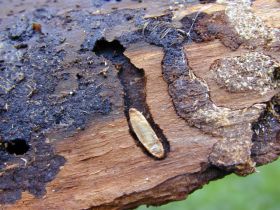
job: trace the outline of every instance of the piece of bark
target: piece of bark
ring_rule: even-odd
[[[208,12],[210,16],[224,10],[226,6],[215,4],[210,7],[200,4],[183,6],[155,1],[145,1],[141,3],[126,0],[119,3],[96,1],[94,6],[87,1],[59,1],[49,3],[49,7],[58,9],[51,15],[43,9],[38,9],[36,18],[45,21],[38,36],[59,33],[65,34],[65,39],[60,40],[61,44],[55,49],[67,52],[61,65],[65,71],[57,73],[59,80],[54,89],[52,97],[61,104],[75,93],[79,94],[79,86],[91,84],[102,87],[100,96],[104,103],[102,107],[107,106],[105,99],[109,98],[113,104],[110,111],[96,108],[99,112],[104,111],[103,115],[91,113],[82,128],[69,128],[59,122],[57,127],[48,126],[44,131],[45,141],[54,148],[54,154],[66,160],[59,162],[58,174],[46,183],[46,192],[39,196],[31,190],[22,192],[22,197],[10,203],[0,204],[3,209],[121,209],[134,208],[142,204],[159,205],[171,201],[184,199],[187,195],[210,181],[224,176],[231,172],[235,172],[244,175],[251,173],[255,163],[259,165],[275,160],[279,154],[279,98],[270,99],[280,91],[276,88],[270,90],[265,95],[253,92],[243,92],[233,93],[218,85],[215,81],[211,67],[215,61],[229,57],[239,56],[252,51],[246,41],[234,50],[223,44],[222,35],[217,36],[211,35],[207,41],[198,33],[213,33],[213,30],[203,30],[205,17],[200,17],[198,11]],[[197,114],[197,106],[192,107],[192,113],[186,113],[176,103],[176,90],[174,81],[187,83],[186,90],[180,86],[184,93],[190,88],[199,92],[202,83],[210,90],[209,97],[214,105],[230,109],[229,117],[233,113],[240,113],[239,119],[234,119],[227,130],[224,130],[226,120],[217,122],[216,118],[208,118],[213,124],[207,123],[207,116]],[[132,105],[141,107],[145,116],[166,137],[165,148],[168,155],[162,160],[156,160],[149,156],[130,132],[125,108]],[[277,21],[280,17],[280,4],[276,1],[258,0],[253,3],[253,11],[262,18],[267,26],[277,28]],[[17,5],[13,2],[1,3],[0,14],[4,26],[12,24],[13,20],[7,19],[5,15],[16,15],[22,12],[28,13],[33,10],[33,0]],[[197,31],[193,38],[196,43],[182,42],[182,47],[170,46],[170,39],[187,35],[188,30],[181,34],[175,29],[181,25],[185,28]],[[102,26],[103,15],[89,22],[85,19],[79,19],[79,15],[84,18],[100,14],[114,14],[113,19],[119,18],[118,10],[126,15],[127,24],[120,17],[119,24]],[[29,29],[28,20],[10,31],[10,39],[20,39],[34,33]],[[142,11],[148,22],[144,22],[140,30],[136,24],[129,23],[142,16],[133,16],[135,11],[122,12],[125,8],[132,9],[147,8]],[[258,51],[264,52],[279,63],[278,43],[274,44],[271,49],[258,45]],[[0,177],[11,171],[25,167],[23,162],[16,159],[0,172]],[[112,48],[106,46],[106,42],[97,47],[95,41],[103,39],[110,41],[117,40],[127,48],[122,50],[118,43],[113,43]],[[134,71],[143,69],[143,73],[133,77],[128,73],[123,75],[132,80],[127,80],[119,75],[126,67]],[[255,104],[267,105],[262,115],[258,111],[243,115]],[[170,49],[179,53],[181,60],[174,62],[163,62],[164,59],[172,59],[173,54],[167,55]],[[208,112],[208,107],[213,112],[207,95],[199,105]],[[240,145],[241,163],[222,153],[236,154]],[[175,68],[167,71],[170,66],[179,64],[182,60],[186,67],[183,73]],[[164,21],[168,19],[169,7],[174,14],[174,22]],[[239,140],[226,135],[233,133],[240,133]],[[37,1],[36,8],[44,7],[44,1]],[[187,24],[196,16],[198,25]],[[106,55],[102,48],[113,51],[113,55]],[[13,191],[5,194],[6,188],[0,192],[6,196],[13,195]],[[105,32],[93,31],[101,25]],[[8,87],[13,87],[24,79],[15,81]],[[33,166],[32,160],[27,159],[27,167]],[[93,49],[98,56],[90,58]],[[189,76],[199,88],[191,85]],[[243,138],[249,141],[243,149]],[[162,34],[152,34],[156,28]],[[79,14],[83,10],[88,11],[87,15]],[[129,104],[124,95],[132,98]],[[185,20],[179,24],[180,17],[186,17]],[[141,100],[137,100],[133,93],[138,94]],[[254,123],[255,128],[251,129],[249,123]],[[30,44],[39,44],[22,39]],[[10,54],[15,54],[16,50],[11,50]],[[263,125],[264,131],[257,126]],[[34,148],[35,140],[30,143]],[[160,27],[167,27],[162,32]],[[267,138],[266,131],[271,135]],[[132,36],[123,36],[130,33]],[[215,28],[220,33],[219,27]],[[132,88],[131,92],[126,88]]]

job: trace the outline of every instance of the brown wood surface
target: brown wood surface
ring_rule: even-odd
[[[198,44],[193,44],[185,46],[185,50],[188,55],[189,64],[193,71],[196,76],[206,81],[209,87],[210,91],[210,96],[213,101],[217,106],[228,107],[234,109],[240,109],[245,108],[257,103],[261,103],[267,101],[272,97],[279,91],[278,89],[269,91],[264,95],[261,94],[255,91],[248,92],[234,93],[230,93],[221,87],[215,82],[213,72],[210,71],[211,64],[216,60],[227,57],[241,56],[244,53],[248,52],[248,50],[240,48],[236,51],[232,51],[221,44],[219,40],[215,40],[210,42]],[[199,58],[203,57],[203,63]],[[279,54],[275,56],[279,58]]]
[[[188,126],[186,122],[176,114],[171,98],[168,93],[167,83],[163,80],[161,63],[164,55],[162,48],[153,46],[143,42],[132,45],[125,50],[125,54],[135,66],[144,70],[146,78],[146,85],[147,103],[154,120],[163,131],[170,144],[170,151],[164,160],[155,160],[145,154],[130,135],[126,118],[123,113],[116,113],[102,118],[94,119],[94,125],[88,125],[84,131],[79,131],[72,137],[65,139],[54,133],[49,135],[50,142],[54,142],[55,147],[57,153],[65,157],[67,161],[54,180],[47,185],[47,194],[42,198],[36,198],[27,192],[23,192],[22,199],[13,204],[0,207],[4,209],[77,209],[120,209],[133,207],[143,204],[156,204],[185,198],[187,193],[199,187],[211,179],[225,175],[217,171],[205,171],[205,166],[208,162],[208,157],[214,143],[220,139],[202,133],[199,129]],[[218,105],[234,108],[243,108],[256,103],[267,101],[275,92],[265,95],[229,94],[211,82],[211,76],[209,68],[213,61],[219,58],[240,54],[244,49],[233,51],[223,46],[219,40],[185,46],[189,63],[197,77],[204,79],[210,87],[212,100]],[[280,4],[273,0],[257,0],[253,8],[270,26],[279,27],[280,13]],[[143,4],[148,6],[147,16],[154,16],[162,14],[167,5],[158,1],[146,2]],[[122,1],[119,8],[135,8],[144,6],[131,1]],[[70,10],[76,1],[59,1],[58,6],[64,10]],[[193,8],[185,8],[178,11],[178,16],[198,10],[198,5]],[[215,5],[207,10],[211,12],[225,8],[220,5]],[[106,12],[112,6],[111,3],[106,6],[102,12]],[[115,35],[107,33],[107,39],[112,40]],[[54,141],[54,137],[61,139]],[[5,13],[0,8],[1,14]],[[86,3],[81,6],[86,7]],[[201,174],[205,173],[205,178]]]

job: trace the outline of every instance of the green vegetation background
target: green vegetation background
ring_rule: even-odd
[[[150,207],[142,206],[136,209],[139,210],[215,210],[219,209],[226,210],[280,210],[280,159],[268,165],[257,168],[259,172],[245,177],[239,177],[235,175],[231,175],[219,180],[211,182],[207,185],[191,194],[186,200],[174,202],[158,207]]]

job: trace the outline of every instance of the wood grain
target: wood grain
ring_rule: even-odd
[[[120,209],[136,207],[141,204],[158,204],[174,200],[184,199],[188,193],[194,190],[210,180],[225,175],[215,170],[209,171],[208,158],[214,143],[219,140],[187,125],[187,123],[176,114],[168,89],[167,83],[163,80],[161,63],[164,55],[162,48],[156,47],[140,41],[126,49],[125,54],[136,67],[144,70],[146,79],[146,101],[155,122],[162,129],[170,144],[170,151],[164,160],[155,160],[147,156],[137,144],[130,134],[126,116],[122,113],[118,113],[102,118],[92,119],[93,123],[88,125],[84,131],[80,131],[71,137],[57,140],[58,134],[50,135],[50,142],[53,142],[56,152],[65,157],[67,161],[55,179],[47,185],[47,194],[42,198],[36,198],[24,191],[21,199],[12,205],[0,206],[1,209],[57,209]],[[206,81],[209,86],[212,100],[219,106],[229,107],[234,109],[247,107],[253,104],[268,101],[275,92],[262,96],[251,93],[245,93],[231,94],[217,86],[213,80],[209,69],[214,60],[225,57],[239,55],[247,50],[242,49],[232,51],[221,44],[219,40],[198,44],[185,45],[185,50],[188,57],[189,64],[196,76]],[[254,4],[254,9],[270,26],[279,27],[280,18],[279,5],[276,1],[260,0]],[[144,8],[147,7],[147,17],[162,15],[169,6],[157,1],[144,1]],[[58,1],[57,7],[63,12],[71,9],[78,2]],[[184,8],[175,13],[178,20],[185,15],[197,11],[197,7]],[[143,5],[130,1],[122,1],[118,8],[139,8]],[[224,6],[214,4],[208,9],[209,13],[224,9]],[[110,3],[99,12],[108,12],[114,4]],[[113,40],[116,34],[110,33],[106,35],[109,40]],[[83,0],[79,2],[82,8],[89,6]],[[17,9],[29,8],[26,3]]]
[[[239,56],[249,51],[246,49],[240,48],[236,51],[232,51],[224,46],[219,40],[214,40],[214,41],[198,44],[195,43],[190,45],[186,45],[185,48],[188,58],[189,64],[193,71],[196,76],[206,81],[209,87],[210,91],[210,95],[212,100],[217,106],[228,107],[234,109],[240,109],[252,106],[253,104],[265,102],[270,100],[272,96],[279,92],[279,89],[269,91],[265,94],[262,95],[256,91],[235,93],[231,93],[225,90],[225,88],[219,86],[215,81],[213,72],[210,71],[211,66],[214,62],[214,61],[222,58]],[[200,61],[203,60],[203,62]]]

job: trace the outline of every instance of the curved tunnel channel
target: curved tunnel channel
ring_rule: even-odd
[[[144,70],[136,68],[124,54],[125,48],[121,45],[119,41],[115,40],[111,42],[106,41],[105,39],[100,39],[102,40],[97,41],[93,50],[98,56],[102,56],[113,64],[118,71],[118,76],[123,87],[124,91],[124,105],[125,107],[124,112],[130,129],[130,133],[136,141],[138,145],[140,145],[143,150],[147,155],[151,156],[144,148],[140,143],[132,129],[129,118],[129,108],[135,108],[143,114],[159,138],[162,143],[164,147],[165,153],[165,157],[170,148],[170,146],[163,132],[159,126],[155,123],[149,110],[148,106],[146,102],[146,94],[145,90],[146,82]]]

